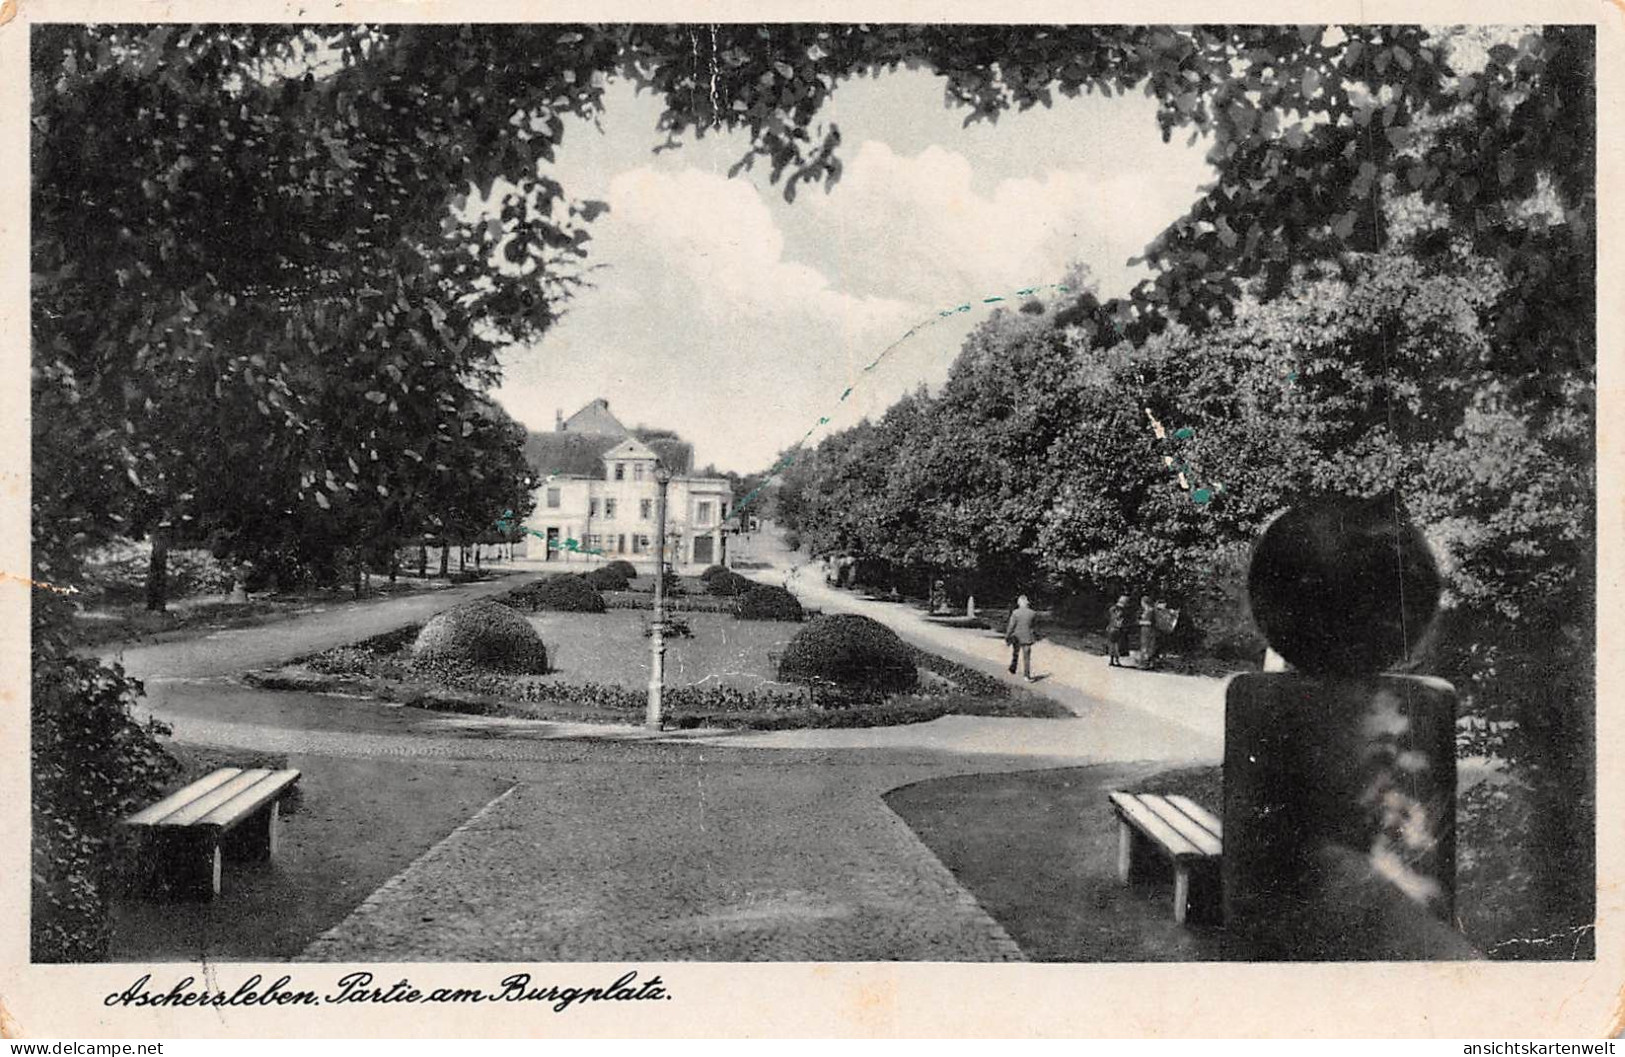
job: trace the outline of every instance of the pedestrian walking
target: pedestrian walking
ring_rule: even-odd
[[[1018,660],[1022,663],[1022,673],[1027,682],[1034,681],[1031,670],[1031,650],[1036,638],[1034,631],[1035,613],[1030,607],[1029,600],[1024,594],[1018,597],[1016,609],[1011,613],[1004,638],[1013,650],[1008,670],[1012,675],[1016,673]]]
[[[1127,595],[1121,595],[1108,610],[1106,633],[1109,652],[1109,666],[1123,667],[1122,656],[1125,638],[1125,630],[1130,600]]]
[[[1138,621],[1140,633],[1141,661],[1140,666],[1145,669],[1153,669],[1156,663],[1158,644],[1158,635],[1157,618],[1155,603],[1151,595],[1141,595]]]

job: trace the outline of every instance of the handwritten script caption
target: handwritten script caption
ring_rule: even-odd
[[[354,971],[339,977],[332,986],[320,991],[305,989],[288,973],[269,983],[257,972],[241,982],[235,990],[198,984],[194,976],[184,976],[166,990],[153,984],[151,974],[144,974],[122,990],[106,994],[102,1004],[109,1007],[301,1007],[330,1005],[419,1004],[543,1003],[559,1014],[579,1004],[609,1001],[639,1002],[672,999],[659,975],[640,982],[637,970],[628,970],[606,987],[536,983],[530,973],[522,972],[503,977],[494,988],[457,986],[421,989],[405,977],[388,984],[378,984],[370,971]]]

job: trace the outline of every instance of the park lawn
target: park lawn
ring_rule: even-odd
[[[1103,766],[949,777],[901,787],[884,799],[1034,961],[1155,961],[1248,960],[1248,953],[1227,943],[1222,927],[1173,924],[1169,870],[1123,887],[1115,875],[1117,824],[1106,795],[1115,790],[1185,795],[1218,815],[1222,814],[1222,769],[1213,765],[1156,772],[1143,767]],[[1466,936],[1491,959],[1589,959],[1593,938],[1588,908],[1544,907],[1531,892],[1534,850],[1527,840],[1507,837],[1520,831],[1516,816],[1529,810],[1517,787],[1481,781],[1458,797],[1457,913]]]
[[[725,613],[681,613],[691,632],[690,636],[670,635],[665,638],[665,677],[667,686],[719,685],[742,689],[766,688],[799,694],[799,688],[775,681],[775,656],[802,626],[787,622],[739,620]],[[638,610],[612,610],[597,615],[546,611],[526,615],[547,646],[552,673],[531,679],[588,682],[643,689],[648,686],[652,660],[649,639],[642,633],[652,614]]]
[[[247,673],[244,680],[261,688],[362,695],[433,710],[524,719],[628,724],[642,720],[651,667],[650,641],[644,634],[650,612],[624,609],[597,614],[547,611],[526,615],[548,647],[550,672],[533,675],[506,675],[480,670],[425,670],[412,666],[408,648],[416,629],[409,626],[385,636],[303,658],[275,669]],[[791,622],[744,621],[719,613],[682,613],[691,635],[666,638],[666,718],[671,726],[765,729],[891,725],[926,721],[950,714],[1052,718],[1068,718],[1072,714],[1059,703],[916,650],[921,673],[919,690],[877,702],[846,706],[816,704],[806,687],[776,681],[777,655],[802,626]]]

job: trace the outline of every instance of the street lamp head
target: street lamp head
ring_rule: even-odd
[[[654,469],[654,478],[657,483],[661,485],[665,485],[669,484],[672,478],[671,472],[661,462],[656,462]]]

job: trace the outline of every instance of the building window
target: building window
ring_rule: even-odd
[[[601,546],[601,537],[597,534],[590,534],[586,537],[587,543],[587,547],[591,550],[598,550]]]
[[[632,552],[635,554],[642,553],[642,545],[644,537],[635,533],[632,537]]]
[[[548,509],[558,509],[561,504],[561,490],[558,488],[548,488],[546,495],[546,505]]]
[[[642,462],[634,464],[634,479],[641,482],[644,478],[644,465]]]
[[[604,516],[606,520],[614,520],[616,517],[616,500],[612,498],[604,498]]]
[[[652,551],[652,542],[649,536],[645,534],[641,534],[637,537],[643,551]]]
[[[642,499],[640,502],[640,518],[643,520],[650,520],[653,515],[652,506],[653,508],[653,501],[649,499]]]
[[[710,502],[700,502],[696,504],[696,523],[702,526],[710,524],[712,519],[712,508],[713,504]]]
[[[589,498],[589,505],[588,514],[589,518],[596,517],[598,514],[598,500],[595,498]]]
[[[625,478],[625,463],[616,463],[614,470],[614,479],[618,481]]]
[[[626,537],[624,533],[617,536],[617,549],[618,553],[626,553]]]

